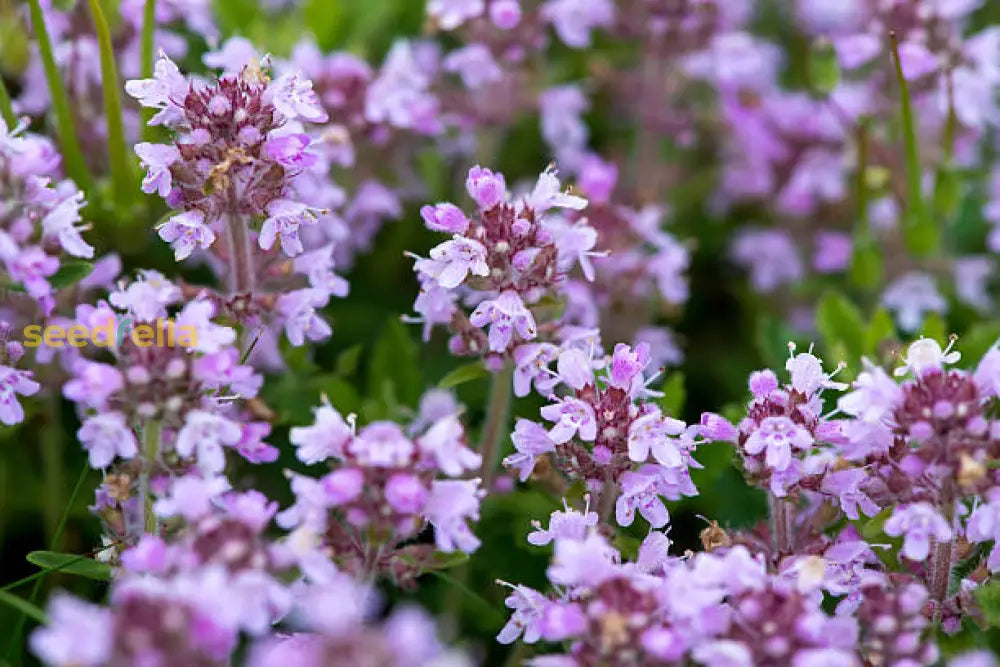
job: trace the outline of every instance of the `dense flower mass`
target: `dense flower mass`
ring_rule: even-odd
[[[994,5],[983,0],[435,0],[378,4],[281,0],[30,0],[0,5],[0,529],[7,578],[0,599],[4,665],[35,661],[59,667],[198,665],[407,667],[521,664],[543,667],[920,667],[995,667],[1000,595],[1000,340],[994,291],[1000,239],[1000,29]]]

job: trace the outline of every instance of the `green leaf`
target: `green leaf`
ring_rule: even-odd
[[[103,102],[107,131],[107,146],[115,204],[120,212],[124,212],[130,203],[133,193],[132,177],[133,161],[126,146],[120,91],[120,84],[110,32],[103,10],[98,0],[88,0],[98,41],[101,71]]]
[[[338,355],[335,365],[337,375],[344,377],[348,377],[354,375],[358,368],[362,354],[364,350],[364,345],[360,343],[349,348]]]
[[[6,124],[9,130],[13,129],[17,124],[17,119],[14,113],[10,96],[2,77],[0,75],[0,116]]]
[[[70,102],[55,59],[51,39],[46,26],[39,0],[28,0],[32,25],[35,34],[38,51],[43,65],[58,130],[58,135],[64,163],[68,176],[90,196],[94,193],[94,184],[92,180],[79,143],[71,110]]]
[[[438,387],[442,389],[448,389],[464,383],[488,376],[489,373],[480,359],[454,369],[444,376],[438,383]]]
[[[924,322],[919,335],[926,338],[931,338],[943,344],[947,342],[946,324],[940,314],[936,313],[929,313],[925,318]]]
[[[881,282],[883,270],[882,261],[882,253],[873,239],[856,239],[852,251],[851,263],[849,271],[849,277],[856,286],[863,289],[872,289],[878,286]]]
[[[683,411],[686,400],[686,395],[685,378],[683,372],[675,371],[666,379],[660,389],[664,396],[658,399],[658,403],[665,414],[672,416],[679,416]]]
[[[865,346],[865,325],[861,314],[855,305],[842,294],[834,291],[828,291],[822,297],[816,311],[816,324],[829,354],[836,354],[843,357],[844,361],[852,362],[862,356]]]
[[[436,551],[429,560],[423,562],[422,564],[425,571],[438,571],[450,569],[464,564],[469,561],[469,554],[459,551],[449,553],[445,552]]]
[[[963,360],[969,364],[975,364],[1000,338],[1000,322],[980,322],[973,325],[958,339],[957,346],[963,356]]]
[[[143,22],[140,43],[140,78],[147,79],[152,77],[154,66],[154,45],[156,25],[156,0],[145,0]],[[152,133],[148,123],[156,110],[148,108],[142,108],[141,113],[143,124],[142,132],[144,140],[150,141]]]
[[[416,408],[423,388],[420,369],[418,348],[410,336],[408,328],[396,318],[390,318],[387,322],[381,336],[376,343],[372,352],[368,373],[368,393],[371,398],[380,399],[391,396],[408,406]]]
[[[56,273],[52,275],[49,281],[53,288],[59,289],[71,286],[89,276],[93,269],[93,264],[87,261],[74,259],[63,261]]]
[[[48,624],[48,619],[43,610],[26,600],[8,592],[0,590],[0,602],[13,608],[25,616],[27,616],[42,624]]]
[[[951,164],[945,164],[938,168],[935,177],[933,200],[934,214],[942,218],[949,219],[957,213],[961,198],[961,181],[957,170]]]
[[[1000,581],[993,580],[979,587],[975,590],[975,596],[985,619],[988,624],[993,627],[1000,627]]]
[[[765,365],[770,368],[783,368],[788,354],[788,343],[793,340],[794,334],[788,326],[779,319],[771,316],[762,315],[758,318],[755,329],[755,343],[758,351]]]
[[[865,332],[864,352],[868,355],[875,355],[879,352],[879,347],[884,341],[895,337],[895,325],[889,312],[884,308],[879,308],[875,313]]]
[[[47,551],[33,551],[28,554],[26,558],[31,563],[43,569],[79,576],[99,581],[107,581],[111,580],[112,568],[108,565],[85,556]]]
[[[808,66],[809,85],[812,92],[819,97],[824,98],[830,95],[839,83],[841,74],[837,56],[832,44],[828,38],[822,37],[814,42],[810,48]]]
[[[900,90],[902,127],[904,142],[907,185],[907,197],[904,230],[904,236],[909,250],[917,256],[929,256],[939,246],[940,232],[927,210],[923,200],[922,187],[922,168],[919,155],[919,137],[907,81],[903,73],[896,34],[892,32],[891,37],[893,58],[896,71],[896,77]]]

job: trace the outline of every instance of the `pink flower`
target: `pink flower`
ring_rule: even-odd
[[[566,443],[578,434],[583,441],[593,441],[597,434],[597,423],[593,408],[588,403],[576,398],[565,398],[556,403],[545,406],[541,409],[542,416],[547,420],[556,422],[549,432],[549,436],[555,444]]]
[[[536,337],[537,333],[534,317],[524,304],[518,293],[512,290],[503,291],[496,299],[481,302],[468,319],[474,326],[481,327],[489,325],[489,349],[494,352],[504,352],[510,344],[515,330],[523,340],[530,340]]]
[[[785,470],[791,463],[793,449],[807,449],[813,442],[813,437],[807,430],[783,416],[766,417],[757,429],[755,429],[745,443],[745,449],[748,454],[756,455],[766,451],[765,459],[768,466],[778,471]]]
[[[87,418],[77,432],[77,436],[84,448],[88,451],[91,468],[103,469],[112,463],[116,456],[126,459],[134,457],[138,452],[137,441],[131,428],[127,426],[124,415],[118,412],[106,412]]]
[[[9,427],[24,420],[24,413],[16,395],[29,396],[35,394],[40,388],[40,384],[31,379],[32,375],[30,371],[19,370],[5,365],[0,365],[0,422]]]
[[[923,561],[929,556],[931,539],[942,541],[951,540],[952,532],[948,524],[933,506],[926,502],[897,506],[884,525],[884,532],[891,537],[904,536],[902,555],[910,560]]]
[[[180,159],[180,153],[174,145],[167,144],[137,143],[134,149],[147,173],[142,183],[142,191],[148,193],[156,192],[165,199],[170,193],[172,186],[172,175],[169,167]]]
[[[506,183],[503,175],[477,165],[470,170],[466,182],[466,188],[470,196],[483,211],[489,210],[503,201],[506,195]]]
[[[205,223],[204,214],[197,210],[192,210],[175,215],[159,228],[159,236],[173,246],[176,261],[180,261],[189,257],[196,247],[207,249],[215,241],[215,234]]]
[[[441,203],[434,206],[425,205],[421,208],[420,213],[427,227],[434,231],[446,232],[454,234],[463,234],[468,230],[469,220],[457,206],[449,203]]]
[[[319,123],[328,121],[328,115],[323,109],[313,89],[312,82],[302,76],[301,72],[295,71],[283,75],[269,85],[268,90],[275,108],[289,120],[293,120],[300,117],[307,121]]]
[[[486,261],[486,248],[479,242],[456,234],[453,239],[440,244],[430,251],[430,259],[418,259],[414,266],[416,270],[435,279],[441,287],[448,289],[455,288],[465,280],[469,273],[484,277],[489,275],[489,267]]]

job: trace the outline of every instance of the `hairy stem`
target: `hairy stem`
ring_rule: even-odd
[[[795,547],[794,523],[795,509],[794,504],[769,492],[768,494],[770,523],[772,538],[776,556],[793,552]]]
[[[236,206],[232,205],[226,219],[227,225],[227,236],[230,253],[230,288],[233,295],[248,295],[252,293],[254,288],[254,273],[253,250],[251,246],[249,231],[243,216],[236,212]]]
[[[143,527],[145,533],[155,534],[157,530],[157,522],[152,507],[152,496],[149,483],[150,475],[158,453],[161,427],[159,422],[151,421],[143,427],[143,459],[139,482],[139,490],[142,501]]]
[[[954,538],[944,541],[933,541],[929,567],[929,574],[930,578],[928,583],[932,599],[939,603],[935,613],[936,617],[940,618],[940,603],[947,597],[952,568]],[[946,520],[951,524],[953,523],[954,509],[952,502],[944,505]]]
[[[513,374],[513,365],[507,361],[503,368],[492,375],[486,422],[483,428],[480,450],[482,457],[481,475],[483,487],[489,493],[495,478],[499,463],[501,444],[507,434],[510,408]]]

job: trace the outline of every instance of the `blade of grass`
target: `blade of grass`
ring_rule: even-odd
[[[900,88],[901,115],[904,144],[907,185],[907,211],[904,233],[907,246],[912,253],[919,256],[929,256],[939,244],[939,231],[930,216],[923,200],[922,187],[922,169],[920,161],[916,123],[907,81],[904,75],[898,49],[898,36],[892,31],[890,37],[897,81]]]
[[[107,147],[111,173],[113,194],[116,207],[121,214],[127,209],[133,194],[132,182],[133,168],[132,160],[127,149],[122,114],[122,102],[120,92],[120,85],[110,33],[104,13],[98,0],[88,0],[99,45],[102,85],[103,100],[107,129]]]
[[[83,467],[54,532],[50,545],[50,550],[57,550],[69,516],[81,489],[90,471],[89,462],[85,461]],[[43,623],[47,622],[43,613],[40,621],[37,616],[33,616],[24,609],[20,609],[22,613],[18,618],[11,636],[11,640],[7,654],[8,660],[12,660],[21,650],[22,637],[26,618],[31,617]],[[34,602],[40,592],[44,576],[56,570],[46,570],[44,574],[36,579],[27,603],[35,609]],[[8,593],[4,589],[0,589],[0,594],[22,600]]]
[[[33,604],[24,599],[5,591],[0,591],[0,601],[18,611],[23,616],[30,617],[40,623],[44,624],[49,621],[43,611]]]
[[[153,74],[154,60],[156,17],[156,0],[146,0],[144,8],[144,15],[140,45],[141,50],[140,71],[140,78],[145,79],[151,78]],[[148,123],[154,113],[155,109],[145,108],[140,111],[143,122],[142,134],[145,141],[151,141],[151,129]]]
[[[17,120],[13,108],[10,96],[1,76],[0,77],[0,115],[10,130],[16,126]]]
[[[78,139],[67,93],[55,60],[50,36],[46,27],[42,10],[38,0],[28,0],[31,19],[48,86],[57,126],[59,141],[66,172],[91,199],[94,194],[94,183],[90,176]]]

